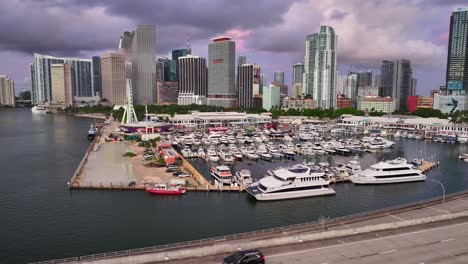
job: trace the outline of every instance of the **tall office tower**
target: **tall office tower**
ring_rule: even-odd
[[[101,56],[102,92],[102,97],[108,100],[111,104],[116,105],[124,105],[127,103],[126,88],[127,77],[126,70],[126,55],[123,53],[109,53]]]
[[[63,105],[63,107],[70,107],[73,103],[73,97],[72,93],[73,89],[72,70],[72,66],[69,64],[65,64],[62,63],[58,64],[52,64],[50,68],[51,74],[52,102]]]
[[[351,99],[355,101],[356,97],[358,89],[358,82],[359,76],[358,78],[358,73],[352,72],[350,72],[347,77],[346,84],[346,86],[344,90],[344,94],[345,98]]]
[[[94,56],[92,57],[93,77],[93,95],[102,97],[102,88],[101,69],[101,61],[99,56]]]
[[[405,111],[407,109],[406,106],[407,98],[410,94],[412,89],[412,76],[411,61],[403,59],[401,60],[391,61],[383,60],[381,68],[381,84],[380,88],[379,95],[383,97],[392,97],[397,99],[396,109]]]
[[[31,73],[32,103],[37,104],[41,102],[51,101],[52,99],[50,65],[55,64],[65,63],[72,65],[72,77],[74,90],[73,91],[73,96],[88,97],[93,96],[92,87],[92,59],[70,58],[49,56],[35,53],[33,62],[30,66]]]
[[[207,99],[208,88],[207,83],[208,77],[208,73],[206,65],[206,60],[197,56],[188,55],[183,57],[179,57],[178,61],[179,69],[178,67],[179,77],[178,88],[179,86],[178,103],[180,105],[188,105],[193,104],[202,105],[206,104]]]
[[[164,73],[165,68],[164,67],[164,63],[170,59],[166,58],[159,58],[157,59],[156,68],[156,81],[159,82],[165,82],[164,77],[165,71]]]
[[[135,33],[133,32],[135,31],[129,32],[130,31],[126,31],[121,34],[119,44],[119,51],[124,54],[127,61],[131,61],[132,49],[132,45]]]
[[[273,108],[275,108],[280,107],[281,103],[280,98],[280,87],[272,85],[263,87],[264,92],[262,97],[263,103],[263,108],[269,111]]]
[[[249,108],[254,106],[253,101],[254,96],[260,95],[260,68],[258,65],[246,64],[241,65],[243,66],[238,66],[237,84],[238,96],[238,107],[245,107]]]
[[[177,80],[177,65],[176,61],[172,60],[166,60],[168,61],[164,61],[163,66],[164,70],[164,74],[163,78],[164,82],[176,82]]]
[[[372,72],[370,69],[369,71],[363,72],[358,72],[357,75],[357,86],[360,87],[372,86]]]
[[[417,80],[416,78],[412,78],[411,83],[411,91],[410,95],[413,96],[415,96],[417,93]]]
[[[280,103],[284,101],[282,100],[287,97],[289,93],[288,92],[288,86],[280,83],[281,82],[273,81],[270,85],[270,86],[274,86],[279,88],[280,92]]]
[[[175,65],[175,80],[173,81],[177,82],[178,80],[178,70],[177,72],[178,66],[178,58],[181,57],[186,56],[191,54],[191,49],[185,48],[187,49],[184,49],[172,50],[172,61],[174,61]]]
[[[237,62],[237,67],[242,66],[242,65],[247,63],[247,59],[246,56],[239,56]]]
[[[298,63],[293,65],[293,77],[292,84],[294,84],[298,83],[302,84],[304,69],[304,64],[302,63]]]
[[[236,102],[237,96],[235,88],[235,42],[229,37],[219,37],[212,39],[212,43],[208,45],[208,91],[208,105],[212,105],[226,107],[234,107]]]
[[[314,100],[314,105],[319,108],[333,108],[336,103],[336,58],[337,36],[333,28],[328,26],[321,26],[319,33],[315,33],[307,36],[306,45],[305,59],[303,83],[303,89],[305,94],[310,94]]]
[[[156,69],[155,46],[155,25],[138,25],[135,31],[131,45],[132,69],[132,83],[134,103],[139,104],[152,103],[156,101],[155,95],[156,93],[155,89],[156,85]]]
[[[14,107],[15,105],[15,92],[14,81],[8,77],[4,75],[0,75],[0,105],[5,106],[10,106]]]
[[[446,81],[447,95],[468,95],[468,21],[468,7],[456,8],[453,12],[450,19],[450,31],[448,47]]]
[[[381,75],[379,74],[377,75],[375,75],[374,86],[376,87],[380,87],[381,85]]]
[[[277,82],[282,85],[286,84],[284,82],[284,72],[274,72],[274,82]]]

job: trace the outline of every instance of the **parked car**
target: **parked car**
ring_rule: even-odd
[[[257,249],[253,249],[251,250],[246,250],[237,252],[234,254],[224,258],[223,264],[264,264],[266,259],[264,255],[258,250]]]
[[[181,173],[176,176],[180,178],[191,177],[191,174],[187,173]]]
[[[174,172],[178,171],[178,167],[168,167],[166,170],[166,172]]]

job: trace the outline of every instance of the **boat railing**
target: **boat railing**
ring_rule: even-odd
[[[194,246],[201,246],[212,245],[216,243],[220,243],[238,239],[251,238],[259,235],[272,234],[280,234],[285,231],[296,230],[306,228],[318,228],[320,231],[322,224],[318,219],[317,221],[313,221],[289,225],[270,228],[246,232],[215,237],[188,241],[140,248],[88,255],[51,260],[39,262],[34,262],[31,264],[48,264],[69,263],[94,260],[105,259],[117,257],[143,254],[183,248]],[[356,218],[376,215],[393,211],[412,207],[442,200],[442,196],[439,196],[422,200],[384,208],[357,213],[338,217],[327,220],[327,225],[334,224],[338,224],[341,222],[352,220],[352,218]],[[447,199],[468,193],[468,191],[461,191],[446,195],[445,199]]]

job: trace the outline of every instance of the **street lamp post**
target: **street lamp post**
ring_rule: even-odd
[[[430,179],[432,181],[437,183],[442,187],[443,193],[443,198],[442,196],[443,200],[443,206],[445,202],[445,189],[442,183],[441,182],[436,180]]]

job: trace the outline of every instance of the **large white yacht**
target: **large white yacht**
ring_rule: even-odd
[[[421,170],[413,168],[413,165],[407,163],[407,160],[403,158],[398,158],[394,160],[383,161],[373,165],[369,168],[353,175],[350,178],[351,181],[356,184],[377,184],[396,183],[409,182],[420,181],[424,181],[426,177]]]
[[[46,108],[42,106],[35,106],[31,108],[32,113],[35,114],[46,114]]]
[[[298,164],[289,168],[280,168],[271,172],[271,176],[268,176],[254,183],[247,188],[247,192],[258,200],[279,200],[316,196],[329,195],[334,195],[335,191],[329,187],[329,181],[324,179],[325,173],[322,172],[301,164]]]

